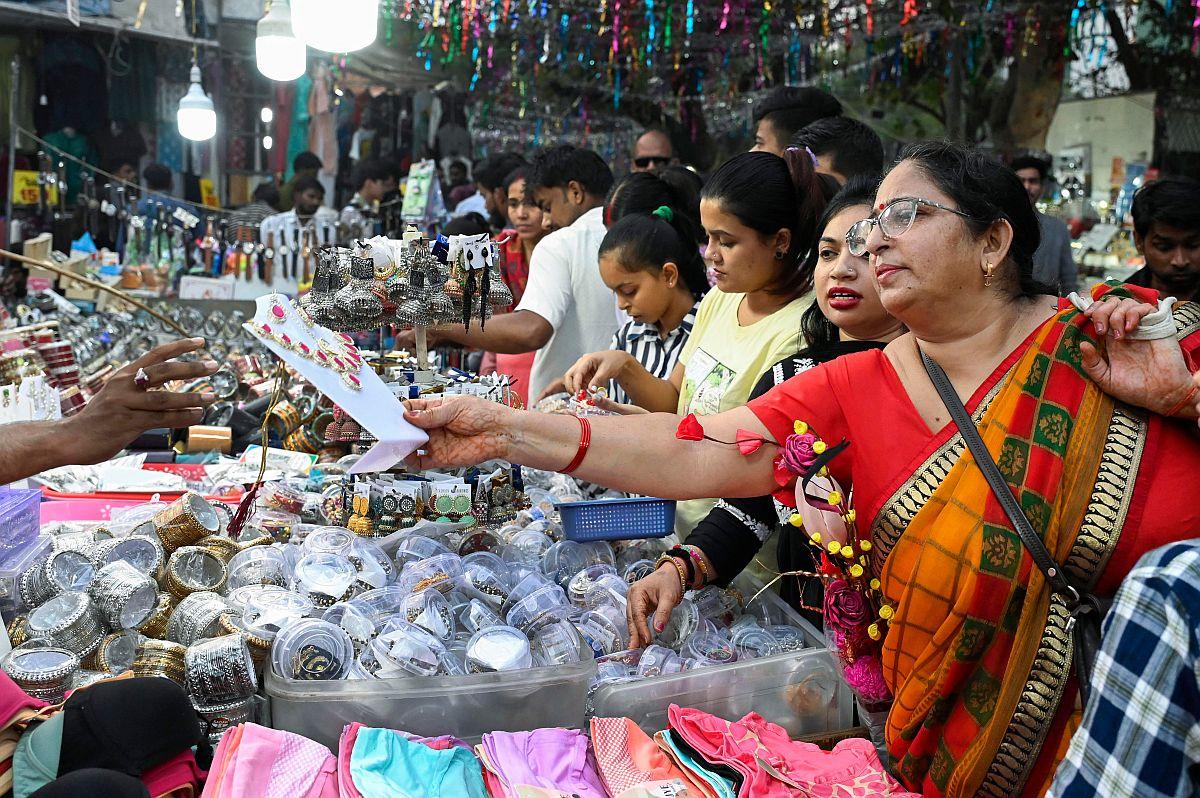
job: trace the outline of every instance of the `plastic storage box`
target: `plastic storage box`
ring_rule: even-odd
[[[41,557],[49,553],[52,543],[50,534],[39,534],[23,548],[18,550],[8,550],[0,561],[0,612],[6,624],[22,606],[18,588],[18,581],[21,575]]]
[[[837,670],[821,634],[772,591],[764,591],[753,607],[762,622],[800,627],[811,648],[645,680],[601,685],[590,698],[590,714],[600,717],[629,717],[649,734],[668,728],[668,708],[672,704],[699,709],[725,719],[736,720],[753,711],[787,730],[792,739],[852,728],[854,697]],[[733,583],[749,601],[762,586],[742,577]]]
[[[664,537],[674,532],[676,505],[675,501],[653,498],[631,498],[560,503],[556,505],[560,513],[564,536],[569,540],[580,542],[626,540]]]
[[[40,533],[40,510],[41,492],[36,490],[0,488],[0,564],[17,552],[24,550]]]
[[[595,661],[590,659],[578,664],[466,676],[314,682],[285,680],[268,671],[266,682],[271,727],[304,735],[336,750],[343,726],[354,721],[377,727],[397,729],[424,736],[451,734],[476,745],[484,734],[493,731],[527,731],[545,727],[583,728],[586,693],[596,671]]]

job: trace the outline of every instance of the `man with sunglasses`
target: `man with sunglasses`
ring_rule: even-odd
[[[670,136],[666,131],[658,128],[650,128],[637,139],[634,147],[631,172],[648,172],[672,164],[678,164],[679,160],[675,155]]]

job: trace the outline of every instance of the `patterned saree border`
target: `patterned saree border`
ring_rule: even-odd
[[[1073,647],[1068,623],[1069,614],[1060,598],[1052,594],[1047,614],[1047,622],[1028,678],[996,755],[976,795],[1009,798],[1021,792],[1038,757],[1071,674]],[[1065,565],[1076,584],[1094,585],[1115,548],[1128,513],[1132,484],[1141,462],[1148,426],[1146,417],[1118,404],[1114,410],[1105,439],[1098,477],[1086,510],[1080,531]]]
[[[1180,303],[1173,310],[1172,314],[1175,321],[1177,330],[1176,335],[1177,339],[1181,341],[1193,334],[1200,332],[1200,301]]]

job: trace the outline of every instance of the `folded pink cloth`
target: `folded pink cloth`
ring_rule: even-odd
[[[744,778],[738,798],[791,798],[799,790],[812,798],[842,798],[846,796],[893,796],[897,798],[921,798],[916,794],[907,792],[884,769],[872,744],[865,739],[848,739],[837,744],[831,752],[813,744],[792,741],[784,729],[752,713],[733,723],[701,711],[672,705],[669,709],[670,729],[711,762],[724,764],[738,771]]]
[[[210,778],[202,794],[203,798],[242,798],[246,796],[261,796],[265,798],[339,798],[337,775],[337,760],[327,748],[302,736],[253,724],[244,724],[226,732],[218,746]]]

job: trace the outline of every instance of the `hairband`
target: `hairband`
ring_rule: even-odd
[[[673,210],[668,206],[663,205],[654,210],[651,215],[664,220],[669,223],[673,222],[674,214]]]
[[[808,146],[802,148],[793,146],[789,146],[784,152],[798,152],[802,150],[808,155],[815,170],[819,165],[818,158]]]

